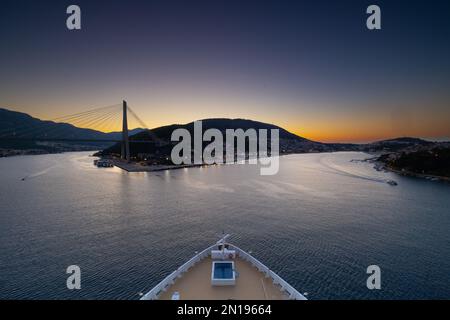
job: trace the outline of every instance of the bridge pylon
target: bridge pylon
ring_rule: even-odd
[[[122,135],[121,154],[121,158],[125,160],[130,161],[130,157],[129,138],[128,134],[127,113],[127,103],[124,99],[123,102],[123,124]]]

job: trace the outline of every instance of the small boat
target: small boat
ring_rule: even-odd
[[[392,186],[397,186],[398,184],[396,181],[392,180],[388,180],[387,183],[388,184]]]
[[[96,165],[98,167],[114,167],[113,163],[112,162],[112,161],[105,159],[101,159],[97,160],[94,160],[94,165]]]
[[[307,300],[304,295],[299,292],[277,274],[247,252],[225,241],[230,235],[226,235],[215,244],[198,253],[164,279],[146,294],[142,294],[141,300],[227,300],[231,299],[242,300]]]

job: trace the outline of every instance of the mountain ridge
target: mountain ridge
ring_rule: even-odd
[[[213,128],[218,130],[224,133],[226,129],[244,129],[242,130],[253,129],[257,130],[260,129],[279,129],[280,139],[292,139],[301,141],[321,144],[321,142],[313,141],[290,132],[283,128],[273,124],[249,119],[237,118],[204,118],[206,119],[196,120],[202,122],[202,127],[203,131]],[[185,124],[175,124],[160,126],[150,130],[157,136],[162,139],[170,140],[169,135],[176,129],[182,128],[186,129],[191,133],[193,133],[194,123],[197,121],[192,121]]]
[[[280,153],[287,153],[350,151],[378,152],[397,151],[401,149],[430,145],[434,142],[412,137],[400,137],[376,141],[364,144],[340,143],[326,143],[310,140],[290,132],[285,129],[274,124],[243,118],[226,118],[217,117],[201,119],[203,131],[212,128],[218,129],[224,133],[226,129],[241,129],[246,130],[251,128],[256,129],[279,129],[280,145]],[[0,148],[7,149],[43,149],[50,152],[58,152],[58,150],[49,150],[48,146],[44,147],[36,143],[18,143],[5,140],[5,133],[16,132],[15,137],[33,138],[38,139],[51,138],[51,135],[44,134],[47,130],[59,133],[70,139],[78,139],[121,140],[122,132],[104,132],[87,128],[80,128],[68,123],[60,123],[49,120],[42,120],[25,113],[4,108],[0,108]],[[130,140],[149,140],[157,138],[169,142],[173,129],[184,128],[193,133],[194,121],[183,124],[173,124],[157,127],[150,130],[139,128],[129,130]],[[84,146],[90,150],[104,149],[106,151],[111,148],[118,148],[111,143],[93,142],[78,142],[73,150],[79,150],[80,145]],[[70,151],[73,144],[66,143],[62,151]],[[23,136],[19,135],[24,127]],[[138,150],[144,153],[145,150]]]
[[[121,132],[116,131],[112,132],[104,132],[89,128],[81,128],[69,123],[63,122],[57,122],[50,120],[43,120],[32,116],[26,113],[17,111],[10,110],[6,108],[0,108],[0,137],[4,136],[12,130],[17,130],[16,134],[21,135],[25,138],[43,138],[43,132],[35,131],[31,129],[42,130],[46,129],[53,130],[57,128],[63,130],[62,134],[70,134],[66,137],[77,139],[87,139],[91,138],[108,139],[121,139]],[[143,130],[142,128],[137,128],[129,131],[133,134]],[[19,127],[13,127],[18,121],[19,123]],[[23,126],[32,126],[26,128]]]

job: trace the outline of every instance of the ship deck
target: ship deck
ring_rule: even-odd
[[[212,258],[209,256],[199,262],[186,272],[182,274],[182,277],[177,279],[168,289],[158,297],[162,300],[171,300],[173,293],[178,292],[181,300],[227,300],[231,299],[240,300],[281,300],[288,299],[288,296],[282,291],[280,286],[273,284],[272,280],[266,276],[250,263],[242,259],[238,255],[234,260],[235,266],[238,276],[234,285],[226,286],[212,286],[211,281]]]

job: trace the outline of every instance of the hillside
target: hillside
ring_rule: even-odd
[[[397,152],[402,150],[418,148],[423,147],[430,146],[434,144],[434,142],[429,141],[417,138],[407,137],[400,137],[398,138],[378,141],[371,143],[366,144],[361,146],[362,151],[371,152]]]
[[[35,139],[56,139],[61,138],[73,140],[87,140],[91,139],[96,140],[121,140],[121,132],[116,132],[106,133],[90,129],[82,128],[66,123],[59,123],[51,121],[46,121],[35,118],[27,114],[6,109],[0,108],[0,149],[25,150],[32,150],[36,153],[55,152],[81,150],[96,150],[110,146],[112,142],[96,142],[76,141],[70,142],[66,141],[62,142],[43,142],[35,141]],[[142,131],[142,129],[136,129],[129,132],[132,134]]]
[[[415,151],[407,152],[403,151],[399,153],[389,154],[382,155],[378,160],[381,161],[385,164],[387,168],[392,169],[401,173],[408,174],[426,175],[450,178],[450,145],[443,143],[428,149],[424,148]]]
[[[275,125],[251,120],[239,119],[214,118],[212,119],[202,119],[202,126],[203,132],[211,128],[219,129],[225,137],[225,133],[226,129],[241,129],[245,130],[253,128],[257,130],[262,129],[279,129],[280,145],[280,153],[294,153],[317,152],[329,151],[330,147],[326,144],[321,143],[309,140],[291,133],[286,130]],[[160,160],[169,156],[172,148],[171,136],[173,131],[177,129],[185,129],[189,131],[192,137],[194,136],[194,122],[182,125],[177,124],[155,128],[150,131],[143,131],[130,137],[130,141],[153,141],[155,144],[131,143],[130,150],[131,157],[142,158],[156,158]],[[116,155],[120,154],[121,147],[119,143],[103,151],[102,155]],[[204,142],[205,147],[209,142]]]

